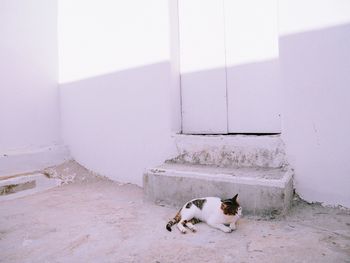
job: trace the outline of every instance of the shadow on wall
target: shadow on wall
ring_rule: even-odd
[[[303,198],[309,201],[319,201],[331,204],[340,204],[350,207],[350,168],[349,157],[350,141],[349,137],[350,131],[349,112],[350,114],[350,24],[313,31],[280,37],[280,67],[283,93],[284,97],[283,105],[283,135],[291,161],[296,169],[296,188]]]
[[[282,108],[282,133],[287,149],[289,159],[296,170],[296,190],[306,201],[319,201],[331,204],[340,204],[350,207],[350,164],[348,160],[350,125],[349,119],[350,103],[350,24],[331,28],[280,37],[280,55],[278,60],[274,60],[236,66],[227,69],[229,105],[229,116],[236,116],[228,121],[231,130],[238,129],[248,122],[264,126],[269,121],[263,118],[278,106]],[[141,184],[143,169],[160,163],[176,154],[171,137],[172,108],[171,69],[169,61],[132,69],[61,85],[61,106],[64,140],[70,147],[74,158],[88,168],[119,181]],[[206,85],[217,85],[211,82],[212,76],[225,69],[214,69],[205,71],[181,75],[182,81],[190,82],[204,77]],[[183,100],[183,107],[195,107],[194,103]],[[206,99],[198,86],[198,100]],[[207,112],[214,111],[208,103]],[[271,92],[280,90],[282,99],[279,98],[280,94]],[[241,115],[248,116],[235,122]]]
[[[119,181],[135,183],[141,185],[143,169],[161,163],[166,159],[175,154],[171,140],[172,110],[170,78],[170,62],[163,62],[155,64],[104,75],[61,85],[60,90],[61,107],[63,128],[63,136],[65,143],[69,145],[73,157],[83,165],[94,171]]]
[[[79,163],[96,172],[118,181],[135,183],[141,185],[143,170],[148,167],[160,164],[165,160],[175,157],[176,151],[172,138],[174,117],[174,104],[176,92],[173,91],[171,66],[169,61],[116,72],[60,85],[60,94],[63,134],[64,141],[70,148],[72,155]],[[248,75],[249,67],[245,66],[232,68],[233,84],[241,87],[240,91],[247,92],[250,100],[245,103],[256,105],[255,100],[265,101],[261,96],[271,97],[271,95],[252,90],[264,84],[276,86],[276,73],[271,68],[276,68],[276,61],[268,61],[268,62],[251,66],[255,70]],[[192,78],[211,76],[212,72],[226,69],[214,69],[209,71],[194,73],[185,77]],[[252,117],[248,121],[253,121],[255,112],[263,113],[263,107],[251,113]],[[255,93],[260,94],[257,98],[251,95]],[[194,107],[194,103],[189,103],[188,107]],[[263,116],[255,119],[263,120]],[[202,93],[198,91],[198,98]],[[208,110],[213,108],[209,104]],[[177,104],[180,108],[180,100]]]
[[[206,128],[214,123],[221,126],[221,131],[232,133],[279,133],[281,130],[280,124],[281,100],[279,70],[279,59],[275,59],[224,68],[219,68],[183,74],[181,75],[182,91],[183,123],[184,128],[194,129],[200,127]],[[211,90],[211,92],[203,92],[203,86],[207,90]],[[207,118],[201,118],[198,116],[207,116]]]

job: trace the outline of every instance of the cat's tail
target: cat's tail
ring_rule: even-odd
[[[180,211],[182,210],[180,210],[173,219],[168,222],[166,226],[166,228],[170,233],[171,231],[171,227],[176,224],[181,220],[181,216]]]

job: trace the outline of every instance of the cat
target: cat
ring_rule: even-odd
[[[185,227],[189,228],[192,232],[197,232],[196,227],[193,225],[202,221],[207,223],[210,226],[220,230],[227,233],[231,232],[236,229],[236,223],[238,219],[242,216],[242,209],[237,201],[238,193],[231,199],[227,199],[223,200],[217,197],[209,197],[194,199],[186,203],[179,211],[174,218],[167,223],[166,228],[169,231],[171,231],[171,227],[176,224],[178,228],[182,233],[186,234],[186,229]]]

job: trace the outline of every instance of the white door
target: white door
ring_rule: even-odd
[[[179,0],[178,4],[179,12],[180,63],[182,103],[182,121],[183,133],[210,134],[227,133],[227,112],[225,55],[225,51],[223,9],[218,0]]]
[[[235,0],[224,0],[226,57],[227,77],[228,111],[228,129],[230,133],[278,133],[281,131],[280,110],[280,90],[279,83],[278,50],[277,11],[277,0],[243,0],[239,1]]]
[[[280,112],[280,96],[278,62],[277,2],[277,0],[179,0],[180,65],[181,77],[182,109],[183,133],[205,134],[222,133],[280,133],[281,129]]]

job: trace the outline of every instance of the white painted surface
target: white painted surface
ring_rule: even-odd
[[[224,17],[223,2],[214,0],[178,0],[180,37],[181,67],[181,73],[185,73],[196,72],[206,70],[210,70],[214,68],[220,68],[225,66],[224,21]]]
[[[215,0],[179,0],[179,22],[180,44],[180,61],[182,104],[182,125],[184,133],[210,134],[215,133],[227,133],[227,113],[226,90],[225,54],[223,2]]]
[[[226,66],[229,67],[243,64],[254,63],[278,58],[278,35],[277,12],[277,0],[263,0],[265,1],[250,0],[240,1],[224,0],[224,7],[226,59]]]
[[[228,128],[229,133],[281,133],[280,104],[281,96],[278,69],[278,57],[277,0],[272,0],[258,1],[254,0],[238,1],[224,0],[225,20],[225,34],[227,77]]]
[[[168,1],[152,0],[145,1],[141,0],[102,0],[98,1],[94,0],[87,1],[83,0],[59,0],[58,4],[59,10],[59,23],[58,28],[60,41],[59,46],[60,61],[59,72],[59,82],[62,83],[74,81],[111,73],[129,68],[144,66],[169,59],[169,18]]]
[[[103,13],[104,19],[100,20],[94,20],[93,27],[94,32],[104,31],[101,42],[96,43],[85,55],[84,61],[89,64],[100,63],[97,57],[102,49],[107,48],[109,54],[100,53],[109,64],[111,73],[97,76],[102,68],[98,68],[91,73],[92,77],[69,83],[61,84],[60,89],[62,115],[63,135],[64,140],[69,146],[74,159],[89,169],[118,181],[135,183],[141,185],[143,170],[147,167],[161,163],[175,152],[172,136],[175,128],[179,128],[180,115],[174,114],[173,106],[180,104],[178,98],[174,97],[176,85],[176,65],[171,65],[169,61],[171,56],[169,41],[169,13],[167,1],[157,0],[153,1],[104,1],[104,9],[117,10],[116,12],[124,15],[119,17],[112,11]],[[60,51],[61,67],[65,67],[67,61],[77,61],[77,69],[72,73],[84,73],[85,69],[79,57],[73,56],[75,50],[79,53],[80,46],[80,39],[68,38],[66,32],[60,32],[60,46],[69,45],[69,52]],[[62,1],[71,8],[69,12],[75,14],[75,19],[71,19],[69,32],[73,35],[86,30],[85,24],[81,24],[80,19],[89,20],[90,9],[86,12],[82,7],[86,1]],[[130,64],[119,64],[118,58],[127,58],[130,54]],[[101,1],[91,1],[90,4],[96,6],[99,16]],[[131,67],[136,58],[138,63],[148,65],[137,67]],[[84,43],[89,41],[91,35],[81,35]],[[65,14],[60,13],[59,23],[64,23]],[[112,49],[104,45],[110,41],[115,44]],[[110,22],[105,28],[105,20]],[[118,39],[121,45],[115,43]],[[165,31],[158,29],[165,27]],[[150,35],[146,34],[151,29]],[[155,30],[156,36],[152,36]],[[174,103],[176,99],[178,104]]]
[[[182,108],[183,133],[205,134],[246,133],[281,133],[280,103],[271,103],[271,99],[280,102],[280,90],[277,59],[278,55],[277,0],[260,1],[252,0],[247,1],[179,0],[180,57],[181,69]],[[270,64],[267,66],[256,66],[262,61]],[[238,66],[243,64],[247,66]]]
[[[63,129],[63,138],[69,146],[74,159],[89,169],[118,181],[135,183],[141,186],[142,180],[142,174],[145,167],[158,164],[172,156],[175,151],[172,139],[171,123],[170,82],[170,68],[168,63],[161,63],[155,65],[144,67],[62,85],[61,90]]]
[[[279,60],[275,59],[270,61],[262,62],[232,67],[227,69],[228,97],[228,120],[230,133],[251,133],[255,134],[266,133],[281,133],[281,114],[282,110],[281,99],[282,97],[279,70]]]
[[[182,131],[181,108],[181,99],[180,76],[180,57],[179,34],[179,30],[178,7],[178,0],[168,0],[169,6],[170,30],[170,71],[171,69],[170,78],[170,83],[171,87],[170,94],[171,98],[172,108],[171,112],[172,126],[171,130],[179,132]]]
[[[30,0],[26,1],[12,0],[2,0],[0,6],[0,135],[0,155],[6,154],[10,151],[22,150],[35,151],[39,148],[60,143],[59,106],[57,80],[57,5],[57,0]]]
[[[171,156],[174,152],[171,135],[178,123],[178,119],[172,108],[176,104],[171,98],[176,79],[176,68],[169,64],[168,11],[165,1],[146,2],[150,9],[132,12],[137,9],[132,7],[136,2],[122,5],[127,9],[119,8],[120,1],[104,2],[107,7],[99,2],[60,1],[60,5],[68,5],[64,12],[65,20],[61,20],[60,31],[65,37],[60,41],[62,82],[112,71],[116,73],[62,85],[62,118],[64,138],[72,150],[74,157],[86,167],[120,181],[141,183],[143,168],[158,164]],[[350,62],[349,53],[350,40],[349,17],[350,3],[345,0],[300,1],[280,0],[279,4],[280,56],[278,61],[283,85],[283,137],[287,147],[288,157],[295,169],[295,179],[297,192],[308,201],[319,201],[335,205],[339,204],[350,207],[350,168],[348,160],[350,125],[348,121],[349,105]],[[32,1],[2,0],[0,12],[0,73],[0,118],[1,122],[0,139],[0,150],[1,154],[26,151],[32,152],[60,142],[57,86],[56,29],[56,1]],[[159,62],[163,63],[121,71],[125,68]],[[114,16],[115,12],[127,12],[129,16]],[[127,39],[116,48],[116,41]],[[131,32],[137,32],[138,36],[129,36]],[[260,61],[257,70],[266,63]],[[270,102],[275,103],[277,98],[271,97]],[[123,54],[132,57],[129,61]],[[152,37],[144,36],[147,31]],[[247,67],[247,73],[254,69]],[[116,62],[118,57],[125,58]]]
[[[283,0],[279,2],[279,20],[280,50],[279,57],[274,59],[276,44],[270,43],[271,51],[265,50],[266,58],[260,57],[253,51],[249,53],[242,50],[236,55],[226,60],[234,66],[227,68],[227,77],[228,85],[234,88],[235,92],[228,91],[229,114],[242,114],[241,123],[229,121],[229,131],[246,132],[250,130],[240,130],[251,123],[260,127],[260,132],[279,132],[281,128],[278,123],[280,116],[275,113],[283,115],[282,134],[287,146],[288,158],[296,170],[295,182],[297,192],[308,201],[319,201],[335,205],[339,204],[350,207],[350,168],[346,153],[350,148],[348,136],[350,129],[347,115],[350,111],[348,104],[350,79],[349,37],[350,2],[342,0],[301,1]],[[259,27],[259,20],[256,15],[251,17],[254,12],[248,8],[243,14],[234,16],[234,20],[246,18],[246,23],[242,22],[238,34],[242,34],[242,42],[249,40],[249,32]],[[269,17],[265,17],[270,25],[268,29],[273,37],[276,28],[274,14]],[[247,49],[256,47],[256,51],[265,49],[257,39],[252,45],[246,45]],[[236,44],[234,35],[226,40],[229,44],[228,50]],[[264,118],[266,112],[272,113],[273,118],[269,119]],[[248,56],[244,58],[244,54],[254,54],[256,61]],[[280,87],[284,99],[280,99],[281,94],[275,91]],[[237,3],[226,1],[228,7]],[[264,107],[257,106],[262,102],[266,103]],[[235,25],[230,23],[226,30]],[[241,4],[246,6],[250,4],[246,2]],[[245,64],[237,65],[243,62],[250,62]],[[255,22],[257,27],[251,27]],[[262,27],[261,32],[267,29]]]
[[[279,10],[280,14],[279,25],[279,35],[285,35],[304,32],[332,27],[342,25],[350,22],[350,2],[347,0],[310,0],[306,1],[302,0],[279,0]]]
[[[349,156],[350,142],[349,138],[350,130],[349,114],[350,110],[349,100],[350,96],[350,48],[350,2],[341,0],[325,1],[308,1],[282,0],[280,4],[280,28],[282,35],[286,32],[294,32],[290,35],[283,35],[280,39],[280,59],[283,93],[283,129],[282,134],[287,148],[288,158],[295,169],[295,183],[297,192],[306,200],[311,202],[316,201],[334,205],[342,205],[350,207],[350,167]],[[342,21],[349,21],[346,23],[338,24]]]
[[[5,176],[41,170],[48,167],[60,164],[70,159],[70,155],[69,150],[66,146],[60,145],[54,145],[49,147],[37,148],[34,150],[27,150],[8,152],[4,155],[0,156],[0,179]]]

